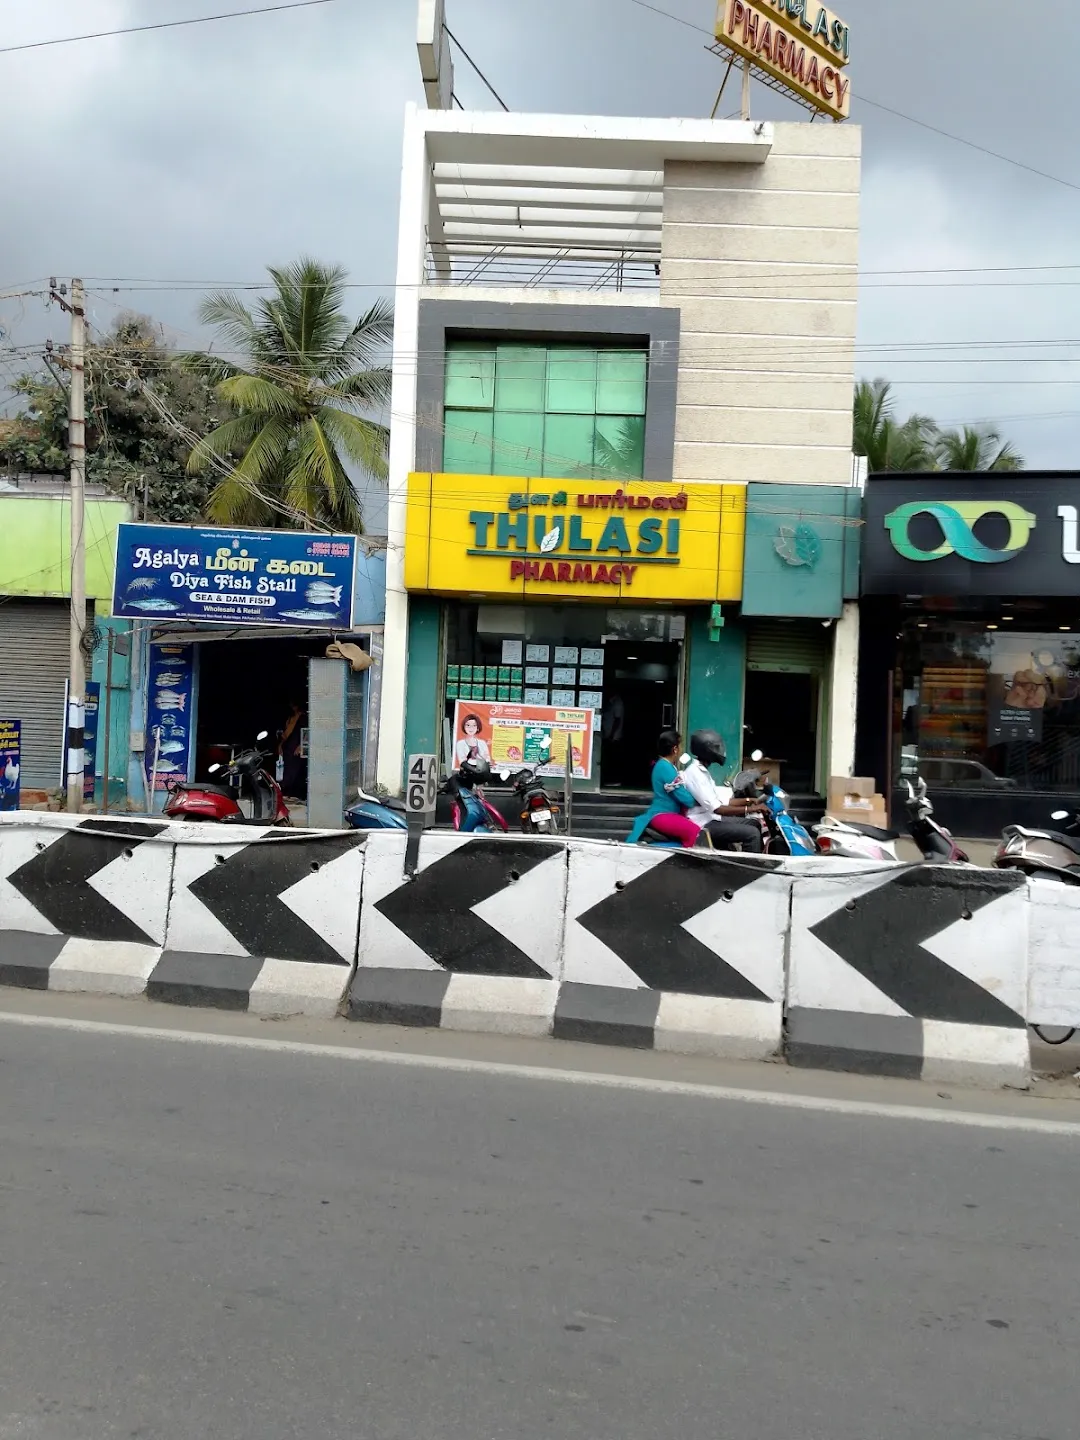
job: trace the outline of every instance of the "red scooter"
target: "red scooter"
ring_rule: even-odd
[[[225,768],[216,764],[209,767],[209,774],[235,779],[236,784],[231,786],[217,783],[176,781],[167,783],[169,795],[163,813],[170,819],[231,824],[290,825],[291,821],[281,789],[267,764],[274,754],[257,748],[269,735],[265,731],[258,734],[256,747],[238,754]]]

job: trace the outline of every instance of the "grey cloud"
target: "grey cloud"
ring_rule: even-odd
[[[9,129],[24,137],[0,156],[6,223],[0,233],[0,283],[51,272],[222,281],[258,279],[265,265],[307,251],[348,265],[355,282],[389,286],[394,275],[401,123],[405,100],[421,96],[414,48],[415,0],[342,0],[323,8],[0,57]],[[1003,422],[1032,464],[1075,464],[1078,400],[1066,349],[1054,366],[1028,363],[929,365],[927,343],[1062,339],[1075,332],[1080,286],[890,288],[884,269],[1068,264],[1073,260],[1080,194],[959,146],[859,101],[861,94],[1080,183],[1070,114],[1080,17],[1071,5],[1053,10],[1053,45],[1042,44],[1015,4],[973,0],[836,0],[853,32],[854,118],[864,125],[865,181],[860,320],[861,370],[895,377],[904,403],[951,420],[1032,415]],[[449,23],[512,108],[631,114],[708,114],[722,69],[694,31],[623,0],[447,0]],[[147,10],[133,0],[58,1],[28,8],[8,41],[136,22]],[[95,300],[103,324],[116,304],[133,304],[188,335],[197,330],[196,296],[165,291]],[[495,103],[460,58],[456,86],[465,105],[492,109]],[[25,301],[15,338],[26,341],[62,327]],[[755,115],[797,120],[800,110],[755,85]],[[713,0],[655,0],[658,5],[708,27]],[[175,0],[170,15],[207,14],[207,0]],[[1078,272],[1028,276],[1032,281],[1080,281]],[[0,302],[0,325],[19,317]],[[357,289],[356,309],[376,291]]]

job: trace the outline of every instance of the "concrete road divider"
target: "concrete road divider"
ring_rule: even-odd
[[[197,826],[148,817],[88,817],[21,813],[0,816],[0,984],[134,996],[277,1015],[346,1013],[354,1020],[540,1036],[742,1058],[784,1054],[791,1063],[947,1081],[1024,1085],[1029,1074],[1027,1023],[1080,1026],[1080,891],[999,871],[830,860],[779,860],[526,836],[477,837],[433,830],[421,839],[415,876],[406,875],[406,835]]]
[[[1039,1026],[1080,1028],[1080,888],[1036,878],[1031,881],[1030,958],[1029,992],[1027,1012],[1028,1021]]]
[[[791,1064],[936,1080],[1025,1085],[1031,1072],[1025,1016],[1027,1002],[1028,898],[1025,878],[1004,872],[920,865],[893,867],[825,860],[803,861],[793,889],[786,1051]]]
[[[217,828],[136,817],[95,818],[21,812],[0,818],[0,984],[148,998],[272,1014],[334,1015],[340,1006],[356,956],[363,835],[265,830],[260,827]]]

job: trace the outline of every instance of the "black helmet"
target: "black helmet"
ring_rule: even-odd
[[[481,756],[473,756],[464,760],[459,769],[458,773],[460,781],[470,788],[478,784],[483,784],[489,781],[491,776],[491,768],[489,762]]]
[[[726,747],[723,739],[717,731],[710,729],[704,729],[693,732],[689,744],[690,753],[707,769],[712,763],[723,767],[727,758]]]

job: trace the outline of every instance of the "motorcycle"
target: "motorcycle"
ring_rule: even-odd
[[[994,858],[995,868],[1019,870],[1033,877],[1071,885],[1080,884],[1080,813],[1071,817],[1067,810],[1059,810],[1051,813],[1051,820],[1070,822],[1064,830],[1036,830],[1017,825],[1004,827],[1001,844]]]
[[[827,815],[814,829],[818,852],[832,857],[874,860],[885,863],[900,863],[894,844],[899,838],[899,832],[843,820]]]
[[[557,834],[559,830],[558,816],[562,809],[552,802],[548,794],[543,780],[538,773],[541,763],[526,762],[514,769],[504,768],[499,771],[500,778],[504,783],[512,779],[514,793],[518,796],[523,807],[520,814],[522,832],[526,834]],[[551,745],[550,737],[546,737],[541,743],[542,750],[547,751]]]
[[[789,808],[789,796],[781,787],[763,779],[763,772],[756,770],[742,770],[732,779],[731,786],[734,797],[762,801],[765,808],[761,818],[765,832],[765,850],[769,855],[807,856],[816,854],[818,849],[812,836]],[[755,761],[762,759],[762,752],[756,751],[750,758]]]
[[[163,810],[168,819],[229,824],[291,825],[291,820],[280,786],[266,762],[273,758],[273,752],[257,748],[268,736],[268,732],[262,731],[256,738],[256,746],[239,754],[224,767],[219,764],[211,765],[207,773],[236,781],[234,785],[207,782],[167,781],[168,798]]]
[[[972,865],[969,856],[957,845],[950,832],[933,819],[933,805],[929,798],[925,781],[920,775],[914,787],[909,779],[905,783],[909,797],[905,803],[908,819],[908,831],[927,862],[950,865]]]
[[[380,798],[367,793],[359,787],[357,800],[345,810],[344,817],[348,827],[363,830],[391,829],[406,830],[407,826],[405,801],[394,797]]]
[[[466,761],[445,779],[440,789],[451,798],[453,828],[459,832],[482,833],[508,832],[508,823],[499,811],[486,799],[481,782],[474,770],[475,762]],[[484,761],[483,772],[490,773]]]

